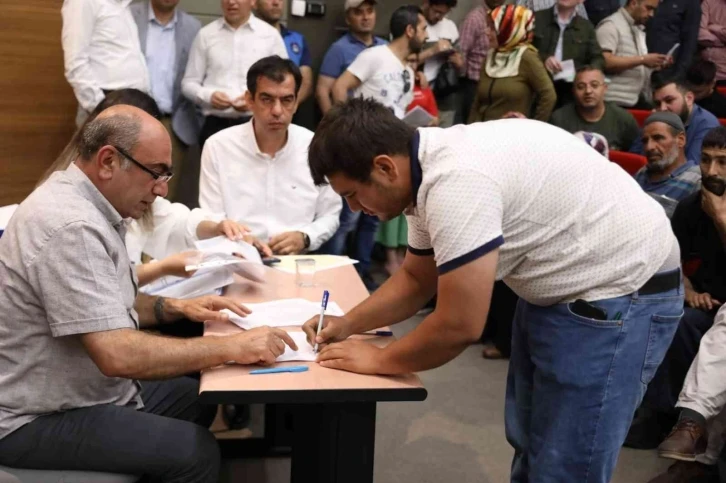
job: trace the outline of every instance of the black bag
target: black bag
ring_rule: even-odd
[[[433,90],[436,97],[442,98],[458,91],[459,87],[459,74],[456,67],[451,63],[447,61],[441,67],[438,74],[433,83]]]

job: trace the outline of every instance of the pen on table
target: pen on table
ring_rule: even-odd
[[[321,308],[316,334],[316,340],[314,346],[314,352],[318,353],[318,347],[317,336],[319,335],[322,328],[323,321],[328,302],[329,294],[328,290],[324,290],[322,299]]]
[[[281,367],[261,369],[254,370],[250,371],[250,375],[259,375],[281,373],[296,373],[309,371],[307,366],[289,366],[287,367]]]

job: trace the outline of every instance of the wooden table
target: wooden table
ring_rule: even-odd
[[[376,403],[380,401],[423,401],[428,394],[415,374],[391,377],[363,375],[323,368],[315,363],[289,362],[280,365],[309,365],[309,371],[302,373],[288,373],[250,376],[250,366],[226,366],[209,369],[202,373],[200,387],[200,400],[205,403],[218,404],[238,404],[261,403],[290,405],[293,422],[291,483],[371,483],[373,479]],[[353,266],[345,266],[315,273],[315,287],[303,288],[296,286],[294,275],[269,268],[265,284],[242,281],[230,287],[226,294],[242,302],[252,303],[284,298],[304,298],[318,303],[324,289],[330,290],[331,298],[346,312],[367,297],[368,293]],[[231,323],[218,323],[206,322],[204,336],[217,336],[234,333],[242,330]],[[383,346],[392,341],[391,337],[355,336],[368,339],[376,345]]]

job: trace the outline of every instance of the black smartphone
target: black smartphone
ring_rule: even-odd
[[[714,176],[708,176],[702,178],[702,186],[710,192],[718,196],[723,196],[726,191],[726,181],[723,180]]]
[[[273,257],[266,257],[262,259],[263,264],[267,266],[271,266],[272,264],[279,263],[281,260],[279,258]]]
[[[603,309],[592,304],[582,299],[577,299],[576,301],[570,304],[570,310],[575,314],[584,317],[596,320],[600,320],[602,321],[607,320],[607,312]]]

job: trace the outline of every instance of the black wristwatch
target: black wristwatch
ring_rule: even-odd
[[[309,248],[311,243],[310,238],[306,233],[302,232],[304,244],[304,249],[308,249]]]

